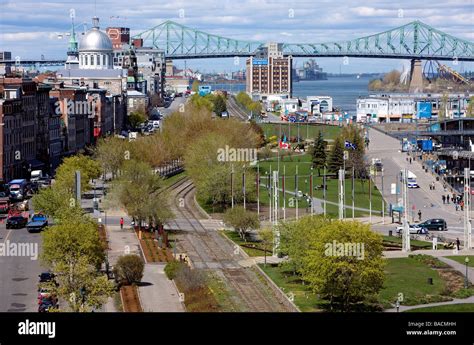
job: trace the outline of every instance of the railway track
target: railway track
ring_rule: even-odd
[[[251,268],[243,268],[237,261],[244,259],[240,252],[236,252],[233,246],[215,231],[206,229],[199,220],[202,216],[194,205],[194,186],[190,180],[185,178],[177,181],[168,188],[173,193],[174,201],[173,209],[177,217],[176,222],[185,223],[190,230],[185,230],[179,237],[178,246],[182,251],[187,253],[194,267],[209,270],[218,271],[220,276],[224,278],[227,286],[231,289],[239,300],[239,304],[244,311],[261,312],[277,312],[288,311],[269,287],[265,285]]]
[[[229,112],[231,115],[234,114],[233,116],[243,121],[248,121],[248,114],[246,114],[243,110],[239,108],[238,104],[236,102],[235,98],[231,95],[228,100],[227,104]]]

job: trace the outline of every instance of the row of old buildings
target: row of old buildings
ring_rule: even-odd
[[[4,52],[0,59],[0,179],[5,182],[15,178],[29,178],[31,170],[39,170],[52,175],[63,157],[86,151],[95,144],[100,137],[121,133],[128,125],[127,116],[136,111],[148,111],[152,107],[161,106],[165,93],[166,60],[163,51],[143,46],[143,40],[130,40],[129,28],[107,28],[104,32],[100,28],[98,18],[94,16],[91,29],[83,33],[78,41],[72,24],[67,57],[64,67],[52,73],[31,75],[23,74],[12,64],[2,64],[2,60],[9,60],[10,53]]]

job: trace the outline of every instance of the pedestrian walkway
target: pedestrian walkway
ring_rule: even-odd
[[[458,304],[474,303],[474,296],[473,296],[463,299],[454,299],[451,301],[433,303],[425,304],[418,305],[406,306],[401,305],[399,308],[399,312],[403,312],[408,310],[422,308],[440,306]],[[385,312],[397,312],[397,308],[392,308],[390,309],[386,309]]]

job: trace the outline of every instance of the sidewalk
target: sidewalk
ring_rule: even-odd
[[[433,303],[417,305],[409,306],[405,306],[401,305],[399,308],[399,312],[403,312],[412,309],[424,308],[428,307],[441,306],[446,305],[459,304],[474,303],[474,296],[472,296],[465,299],[453,299],[452,301],[442,302]],[[392,309],[387,309],[383,311],[385,312],[397,312],[397,308],[390,308]]]

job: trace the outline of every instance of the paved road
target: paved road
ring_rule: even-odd
[[[448,231],[442,234],[452,238],[459,237],[462,241],[463,229],[463,214],[460,210],[456,212],[453,205],[443,205],[441,195],[446,194],[441,183],[435,181],[435,177],[429,173],[425,173],[421,165],[418,161],[410,163],[406,160],[407,154],[401,152],[401,145],[399,141],[376,130],[371,129],[369,132],[370,143],[368,153],[369,159],[374,158],[380,158],[384,166],[384,183],[383,196],[388,203],[396,203],[396,195],[391,195],[390,190],[391,184],[397,182],[397,176],[402,168],[406,168],[416,174],[418,183],[421,188],[415,189],[410,189],[408,193],[409,209],[409,218],[410,222],[413,214],[415,220],[419,219],[417,214],[420,209],[422,213],[422,220],[433,218],[443,218],[447,221],[448,227]],[[382,191],[380,172],[376,179],[376,186]],[[429,183],[435,182],[436,189],[434,191],[429,189]],[[393,229],[394,225],[385,228]],[[386,220],[391,221],[387,216]]]
[[[38,307],[37,300],[37,290],[38,276],[44,269],[41,268],[39,257],[35,258],[32,256],[14,256],[11,251],[6,253],[2,250],[0,253],[0,312],[36,312]],[[38,233],[28,233],[26,228],[6,230],[5,220],[0,223],[0,245],[3,249],[6,245],[15,246],[19,244],[27,245],[31,248],[29,253],[25,252],[23,254],[35,254],[35,248],[37,248],[36,254],[41,253],[41,235]]]

